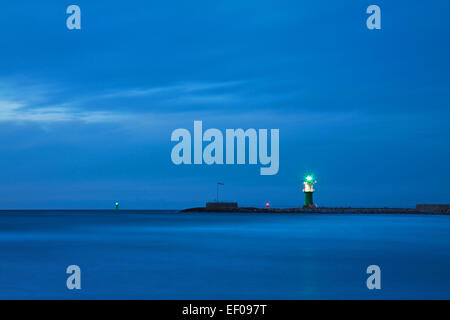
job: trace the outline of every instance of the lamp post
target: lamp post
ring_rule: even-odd
[[[216,198],[216,202],[219,202],[219,185],[222,185],[223,187],[224,183],[219,182],[217,183]]]

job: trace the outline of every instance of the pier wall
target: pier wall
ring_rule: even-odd
[[[450,213],[450,204],[417,204],[415,209],[421,212],[427,212],[446,213]]]

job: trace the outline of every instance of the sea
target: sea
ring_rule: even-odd
[[[175,211],[83,211],[0,211],[0,299],[428,299],[450,299],[450,215],[364,214],[183,213]],[[67,286],[67,268],[73,264],[80,268],[80,289],[69,290]],[[373,265],[379,266],[380,289],[369,289],[367,268]]]

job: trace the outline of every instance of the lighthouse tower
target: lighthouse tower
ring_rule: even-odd
[[[304,207],[314,207],[313,198],[314,188],[314,184],[317,182],[312,174],[309,174],[305,176],[303,184],[304,184],[304,188],[303,191],[305,195]]]

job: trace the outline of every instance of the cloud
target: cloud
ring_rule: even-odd
[[[133,88],[110,90],[104,93],[94,93],[82,98],[76,102],[80,105],[86,105],[93,104],[104,107],[114,106],[116,108],[121,107],[136,113],[151,112],[156,114],[165,113],[183,112],[186,110],[196,111],[195,110],[226,107],[231,107],[245,103],[249,99],[243,93],[243,87],[244,81],[229,81],[227,82],[185,82],[145,88]]]
[[[336,112],[318,110],[313,112],[310,108],[303,106],[286,108],[282,101],[286,99],[295,100],[295,94],[291,92],[266,94],[265,90],[255,89],[254,82],[249,91],[246,81],[208,82],[186,82],[143,88],[129,88],[99,92],[95,91],[88,94],[78,95],[71,90],[60,88],[50,85],[30,83],[14,79],[0,80],[0,122],[22,122],[46,124],[76,122],[87,124],[100,123],[120,123],[124,130],[148,130],[150,124],[154,127],[185,125],[186,121],[203,120],[219,126],[225,122],[235,125],[248,126],[248,124],[266,126],[295,126],[310,127],[317,124],[327,125],[351,123],[362,121],[363,116],[351,110]]]
[[[227,88],[235,87],[245,82],[241,81],[229,81],[227,82],[186,82],[164,86],[153,87],[149,88],[136,88],[121,90],[112,91],[99,96],[98,98],[114,98],[123,97],[160,96],[170,96],[172,99],[175,95],[179,97],[184,95],[189,94],[208,91]]]
[[[73,121],[88,122],[98,122],[117,121],[120,114],[102,111],[88,111],[78,108],[73,107],[73,102],[56,102],[55,97],[61,94],[61,90],[51,86],[32,83],[23,79],[0,79],[0,122],[23,122],[46,123],[57,123]]]
[[[17,103],[9,101],[0,100],[0,122],[36,122],[40,123],[77,121],[89,123],[119,121],[125,116],[123,115],[107,112],[94,111],[90,112],[74,110],[70,108],[53,106],[49,107],[45,107],[31,108],[25,104]]]

